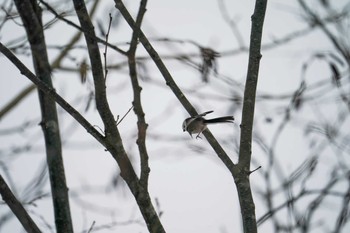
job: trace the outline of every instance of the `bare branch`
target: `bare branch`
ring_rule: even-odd
[[[139,185],[139,180],[125,151],[118,128],[116,126],[114,117],[109,107],[106,94],[106,88],[101,59],[93,25],[87,12],[84,0],[74,0],[74,6],[78,16],[82,29],[84,33],[88,49],[94,81],[97,109],[104,123],[107,148],[117,162],[121,171],[121,175],[128,185],[136,200],[149,230],[151,232],[165,232],[153,205],[150,198],[149,193],[145,190],[143,186]]]
[[[19,220],[26,231],[32,233],[40,233],[41,231],[29,215],[22,205],[13,194],[10,189],[1,175],[0,176],[0,193],[3,199],[12,211],[16,216],[18,220]]]
[[[39,89],[39,98],[42,120],[40,124],[44,135],[46,151],[46,158],[48,167],[53,204],[56,227],[57,232],[73,232],[73,226],[70,209],[69,200],[62,155],[62,146],[57,111],[55,101]],[[16,6],[22,20],[28,39],[31,49],[35,71],[39,79],[43,81],[48,86],[52,88],[53,86],[51,78],[51,68],[49,63],[44,34],[44,30],[41,15],[41,10],[36,2],[27,0],[23,1],[15,0]]]
[[[108,39],[109,35],[112,21],[112,17],[110,13],[109,16],[109,23],[107,32],[105,38],[106,43],[105,48],[105,50],[103,54],[104,58],[104,63],[105,77],[105,81],[107,78],[108,71],[107,66],[107,49],[108,45],[107,47]]]
[[[267,0],[256,0],[254,13],[252,17],[252,23],[250,41],[249,62],[244,94],[241,130],[241,135],[239,151],[239,159],[237,167],[233,174],[236,184],[240,203],[243,222],[243,228],[245,233],[252,233],[257,232],[257,229],[254,203],[249,182],[249,175],[251,161],[253,125],[255,105],[256,88],[257,86],[261,54],[260,52],[261,48],[261,41],[266,9]]]
[[[172,77],[170,73],[160,58],[158,54],[142,31],[142,30],[137,27],[135,22],[121,0],[115,0],[116,6],[120,11],[123,16],[133,30],[139,30],[139,38],[144,47],[147,51],[151,57],[161,73],[167,84],[179,101],[190,114],[190,115],[194,116],[198,115],[198,113],[182,92]],[[234,167],[234,164],[215,138],[208,129],[203,132],[209,143],[222,161],[230,170]]]
[[[48,86],[42,81],[35,76],[13,53],[0,42],[0,52],[6,56],[19,70],[19,71],[36,85],[39,89],[52,98],[64,109],[86,129],[88,133],[89,133],[103,145],[106,146],[104,136],[99,133],[82,115],[69,104],[59,95],[58,95],[54,89]]]
[[[138,119],[137,125],[138,127],[138,135],[137,144],[139,149],[140,157],[141,168],[140,181],[140,185],[146,190],[148,190],[148,179],[150,171],[148,160],[149,158],[146,146],[146,132],[148,126],[145,119],[145,114],[142,107],[141,98],[141,92],[142,88],[139,84],[136,63],[136,52],[139,36],[139,32],[146,9],[147,0],[143,0],[140,2],[140,6],[136,21],[136,28],[133,32],[128,53],[129,74],[130,76],[133,89],[134,97],[133,104],[135,113]]]

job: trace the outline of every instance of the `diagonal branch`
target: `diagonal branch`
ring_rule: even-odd
[[[13,194],[12,192],[1,175],[0,176],[0,193],[2,197],[2,198],[16,216],[18,220],[19,220],[26,231],[32,233],[40,233],[41,231],[29,215],[22,205]]]
[[[315,14],[311,9],[305,2],[304,0],[298,0],[299,3],[302,8],[310,19],[312,24],[314,24],[320,27],[321,29],[330,40],[334,46],[338,51],[344,58],[348,65],[350,65],[350,56],[349,49],[345,44],[343,45],[332,33],[326,26],[326,23]]]
[[[5,105],[0,111],[0,119],[13,109],[13,108],[17,106],[19,102],[20,102],[35,89],[36,86],[34,84],[30,84],[13,98],[10,102]],[[68,44],[64,46],[64,47],[60,53],[54,60],[51,65],[51,69],[53,70],[60,67],[61,65],[62,60],[65,58],[68,53],[79,40],[81,36],[82,32],[78,31],[71,39]],[[97,6],[100,1],[96,0],[93,5],[90,11],[91,17],[96,12]]]
[[[39,0],[45,7],[59,19],[65,22],[69,25],[75,28],[80,31],[83,31],[83,28],[79,26],[73,22],[68,20],[56,12],[49,4],[42,0]],[[92,37],[94,37],[90,39],[93,39],[102,44],[107,46],[116,51],[124,55],[126,55],[126,52],[116,46],[111,44],[104,40],[96,36],[95,33],[89,34],[89,33],[85,31],[85,36]]]
[[[81,125],[98,141],[105,146],[104,136],[99,133],[82,115],[69,104],[59,95],[56,92],[52,87],[50,87],[33,74],[12,52],[1,43],[0,44],[0,52],[4,55],[16,66],[18,70],[32,82],[36,85],[35,86],[53,99],[68,113]]]

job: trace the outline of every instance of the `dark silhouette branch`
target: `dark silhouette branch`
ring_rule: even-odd
[[[30,233],[40,233],[41,231],[29,215],[22,205],[13,194],[10,189],[1,175],[0,176],[0,193],[2,197],[2,198],[16,216],[18,220],[19,220],[26,231]]]
[[[107,32],[105,36],[106,46],[105,44],[105,49],[103,54],[104,60],[104,70],[105,72],[104,77],[106,81],[108,73],[107,62],[107,55],[108,47],[107,45],[110,31],[112,20],[113,20],[111,14],[109,14],[109,23]]]

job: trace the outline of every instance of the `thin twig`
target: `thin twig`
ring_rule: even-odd
[[[88,233],[92,232],[93,229],[96,222],[94,221],[93,221],[88,231],[86,232]]]
[[[107,65],[107,51],[108,45],[107,47],[108,41],[108,39],[110,31],[112,21],[112,17],[110,12],[109,15],[109,23],[107,32],[105,38],[105,42],[106,42],[105,46],[105,50],[103,54],[104,56],[104,60],[105,76],[105,80],[106,82],[108,72]]]
[[[83,31],[82,28],[73,22],[68,20],[61,15],[56,12],[49,4],[42,0],[39,0],[45,7],[59,19],[65,22],[69,25],[72,26],[80,31]],[[120,49],[116,46],[109,43],[107,43],[102,39],[94,35],[88,34],[90,33],[85,33],[86,36],[91,37],[96,40],[97,40],[97,42],[107,45],[114,50],[124,55],[126,55],[126,52]]]
[[[239,48],[245,48],[246,46],[242,35],[238,29],[236,22],[232,19],[231,20],[228,13],[228,9],[224,1],[225,0],[219,0],[218,2],[221,14],[223,18],[229,26],[231,29],[233,33],[236,38]]]
[[[251,171],[249,171],[248,175],[249,173],[249,175],[258,170],[262,167],[260,166],[255,169]]]
[[[132,105],[129,109],[120,120],[119,122],[118,120],[120,119],[117,119],[117,122],[116,125],[119,125],[123,120],[129,113],[134,107]]]

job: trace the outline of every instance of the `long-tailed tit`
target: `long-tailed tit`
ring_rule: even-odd
[[[187,131],[190,134],[191,138],[193,133],[198,133],[196,137],[196,139],[201,137],[199,135],[206,129],[208,124],[221,123],[233,123],[235,117],[231,116],[219,117],[218,118],[208,119],[208,120],[202,117],[208,114],[214,112],[212,111],[208,111],[203,113],[196,116],[185,119],[182,125],[183,131]]]

